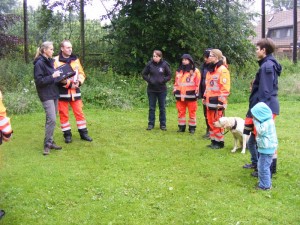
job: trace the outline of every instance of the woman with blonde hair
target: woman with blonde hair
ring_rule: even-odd
[[[50,149],[60,150],[63,148],[56,145],[53,139],[53,135],[56,124],[56,117],[58,101],[59,94],[58,89],[55,82],[56,78],[60,76],[59,71],[55,71],[54,66],[54,61],[52,57],[54,50],[53,43],[48,41],[41,43],[41,46],[37,50],[37,52],[34,61],[34,78],[37,91],[39,97],[42,103],[46,116],[45,129],[44,148],[43,155],[50,155]]]

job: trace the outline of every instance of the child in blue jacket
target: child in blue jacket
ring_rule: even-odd
[[[272,112],[270,108],[263,102],[258,102],[251,110],[251,112],[253,117],[253,121],[255,128],[257,132],[256,140],[259,154],[258,165],[258,174],[259,182],[256,189],[265,190],[270,190],[272,186],[270,167],[272,160],[273,155],[278,146],[278,142],[277,137],[275,125],[274,121],[272,117]]]

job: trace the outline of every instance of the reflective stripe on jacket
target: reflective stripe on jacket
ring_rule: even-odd
[[[206,76],[206,89],[204,94],[206,101],[206,105],[210,108],[217,108],[218,105],[222,105],[224,109],[225,108],[227,107],[227,99],[230,93],[230,74],[227,68],[223,65],[220,65],[222,66],[216,68],[213,72],[208,72]]]
[[[80,99],[81,99],[81,95],[80,88],[75,88],[77,89],[72,88],[72,83],[78,81],[79,81],[81,85],[84,83],[86,76],[84,72],[80,62],[78,58],[75,60],[71,61],[70,65],[76,73],[74,77],[68,78],[67,83],[67,84],[59,86],[59,100],[68,101],[74,101]],[[56,68],[66,63],[59,61],[59,56],[55,56],[57,57],[54,57],[54,67]]]
[[[196,101],[197,99],[199,87],[201,76],[200,71],[196,68],[194,72],[189,72],[180,70],[180,72],[176,71],[176,74],[174,86],[174,93],[176,100],[185,101]]]

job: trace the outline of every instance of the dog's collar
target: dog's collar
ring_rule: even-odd
[[[237,125],[237,120],[235,118],[235,122],[234,125],[231,129],[233,130],[236,129]]]

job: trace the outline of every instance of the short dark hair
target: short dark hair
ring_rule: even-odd
[[[162,52],[159,50],[154,50],[153,53],[155,54],[161,58],[162,58]]]
[[[264,38],[260,40],[259,40],[256,45],[257,46],[261,48],[259,49],[261,49],[265,48],[266,52],[267,56],[268,55],[274,52],[275,50],[275,44],[272,39],[268,38]]]

